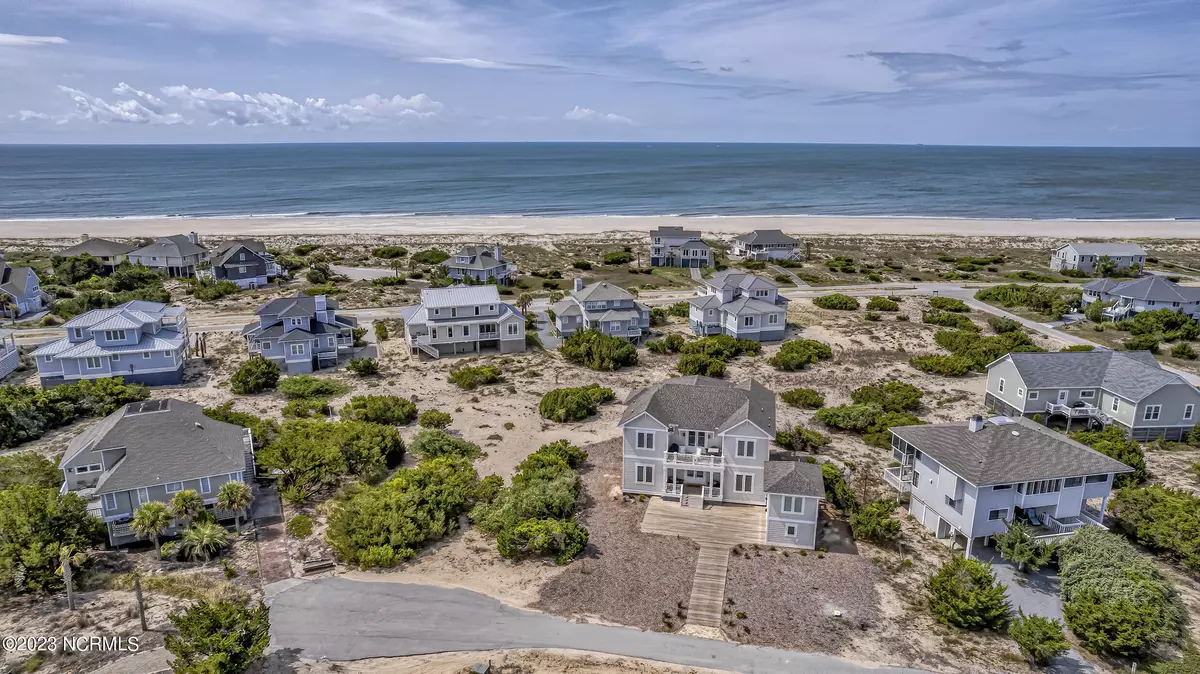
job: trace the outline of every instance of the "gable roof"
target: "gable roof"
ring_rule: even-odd
[[[257,308],[255,312],[258,316],[271,315],[277,315],[300,316],[304,315],[313,316],[316,312],[316,302],[315,297],[306,295],[298,292],[295,296],[275,299],[265,303]],[[332,298],[326,298],[326,309],[338,309],[338,302]]]
[[[99,329],[113,329],[137,327],[160,320],[165,315],[175,315],[180,312],[170,312],[171,307],[161,303],[146,301],[130,301],[114,307],[91,310],[72,318],[63,324],[62,328],[95,328],[99,326],[106,326]]]
[[[1101,278],[1085,283],[1082,289],[1099,292],[1106,292],[1113,288],[1122,284],[1122,282],[1111,278]]]
[[[749,244],[784,244],[797,245],[798,241],[792,237],[785,234],[780,230],[776,229],[770,230],[755,230],[751,232],[739,235],[734,239]]]
[[[752,378],[735,384],[727,381],[694,375],[670,379],[653,386],[637,390],[627,399],[627,406],[620,422],[622,425],[642,413],[647,413],[662,423],[687,429],[708,430],[718,434],[748,419],[773,438],[775,431],[775,394]]]
[[[651,237],[657,236],[660,237],[688,237],[694,239],[700,239],[701,233],[697,230],[685,230],[680,226],[661,226],[650,232]]]
[[[497,287],[493,285],[482,285],[474,286],[458,284],[447,287],[439,288],[427,288],[420,290],[421,304],[428,309],[435,309],[486,304],[500,304],[500,299]]]
[[[989,365],[989,369],[1001,360],[1010,359],[1029,389],[1075,388],[1104,388],[1119,396],[1136,402],[1167,384],[1186,381],[1177,374],[1163,370],[1150,352],[1097,350],[1089,352],[1013,352]]]
[[[244,429],[236,425],[207,418],[201,406],[175,399],[160,401],[147,401],[147,409],[167,408],[159,411],[140,412],[144,403],[131,403],[112,413],[70,442],[63,463],[74,459],[84,452],[98,452],[105,449],[125,448],[125,456],[103,473],[95,489],[96,494],[127,490],[202,477],[245,471]]]
[[[1142,247],[1133,244],[1113,243],[1091,243],[1075,242],[1060,246],[1057,250],[1068,247],[1083,255],[1114,256],[1143,256],[1147,253]]]
[[[1129,298],[1148,301],[1179,302],[1187,303],[1200,301],[1200,288],[1180,286],[1161,276],[1152,275],[1120,283],[1107,289],[1108,294]]]
[[[824,481],[820,464],[774,457],[764,465],[764,477],[763,492],[768,493],[776,493],[820,498],[824,498]]]
[[[131,252],[131,255],[143,256],[145,255],[171,257],[182,257],[190,255],[195,255],[208,251],[206,247],[191,242],[186,235],[173,235],[159,238],[149,245]]]
[[[240,250],[244,249],[254,256],[254,260],[250,260],[242,261],[242,265],[254,262],[265,263],[265,260],[259,255],[265,252],[265,246],[261,241],[251,240],[238,240],[225,243],[216,251],[212,266],[224,266],[232,261],[233,256]]]
[[[36,274],[30,267],[11,267],[0,259],[0,291],[18,298],[25,296],[31,275],[36,279]]]
[[[485,270],[506,264],[505,262],[496,258],[494,249],[480,245],[466,245],[459,249],[450,259],[446,260],[443,264],[449,268]],[[456,257],[470,257],[468,262],[457,262]]]
[[[59,251],[56,256],[69,257],[87,254],[96,257],[113,257],[127,254],[136,248],[132,245],[99,238],[90,238],[75,245]]]
[[[727,270],[713,274],[709,279],[701,281],[710,286],[721,289],[739,288],[744,290],[748,290],[756,287],[763,288],[777,288],[776,284],[769,280],[754,274],[733,270]]]
[[[604,281],[600,281],[586,286],[578,291],[573,293],[570,297],[580,302],[597,301],[630,300],[635,299],[634,295],[622,288]]]
[[[1023,417],[994,417],[985,422],[981,430],[972,432],[966,423],[950,423],[892,427],[892,432],[957,475],[977,486],[1090,475],[1095,474],[1132,472],[1132,468],[1061,434]]]

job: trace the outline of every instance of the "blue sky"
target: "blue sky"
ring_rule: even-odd
[[[0,142],[158,143],[461,140],[651,140],[1073,145],[1200,145],[1200,4],[1194,0],[870,0],[120,0],[0,0]]]

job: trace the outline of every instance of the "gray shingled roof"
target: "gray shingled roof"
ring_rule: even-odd
[[[1187,383],[1180,376],[1162,369],[1152,355],[1147,352],[1098,350],[1090,352],[1013,352],[1002,358],[1009,358],[1029,389],[1074,388],[1104,388],[1119,396],[1136,402],[1167,384],[1177,382]]]
[[[746,297],[739,298],[721,306],[721,310],[737,316],[752,314],[771,313],[782,310],[779,306],[762,300]]]
[[[1162,302],[1181,302],[1185,303],[1200,301],[1200,288],[1180,286],[1161,276],[1149,276],[1128,281],[1112,287],[1106,291],[1110,294],[1133,299]]]
[[[506,264],[503,260],[496,260],[494,249],[479,245],[468,245],[463,247],[450,258],[443,263],[448,268],[482,270],[487,270]],[[465,263],[456,261],[456,257],[469,257],[470,261]]]
[[[280,315],[290,310],[300,309],[296,315],[315,315],[316,309],[315,298],[298,292],[296,296],[272,300],[258,307],[255,311],[256,315]],[[332,298],[326,298],[327,309],[338,309],[338,302]]]
[[[572,294],[571,297],[581,302],[596,301],[631,300],[635,297],[623,288],[607,282],[602,281],[591,284]]]
[[[25,296],[30,276],[36,276],[35,272],[30,268],[26,267],[11,267],[2,261],[0,261],[0,289],[13,296],[19,298]]]
[[[755,230],[751,232],[737,236],[735,240],[742,241],[749,244],[788,244],[795,245],[799,242],[776,228],[772,230]]]
[[[136,246],[99,238],[90,238],[75,245],[59,251],[56,255],[63,257],[68,257],[86,254],[96,257],[113,257],[126,254],[134,250]]]
[[[966,422],[892,427],[892,432],[957,475],[977,486],[1081,476],[1096,474],[1133,472],[1130,467],[1024,417],[995,417],[986,422],[982,430],[971,432]]]
[[[689,304],[703,310],[720,306],[721,302],[720,296],[716,295],[705,295],[703,296],[693,297],[688,299]]]
[[[1117,286],[1121,285],[1122,282],[1109,278],[1100,278],[1087,283],[1082,287],[1086,290],[1105,292]]]
[[[735,384],[727,381],[692,375],[670,379],[656,385],[635,391],[627,401],[627,406],[620,423],[624,423],[645,412],[662,423],[688,429],[722,432],[748,419],[772,437],[775,432],[775,394],[752,378]]]
[[[776,284],[769,280],[753,274],[732,270],[726,270],[715,274],[703,282],[710,286],[723,289],[728,288],[739,288],[746,290],[756,286],[763,288],[777,288]]]
[[[702,234],[697,230],[685,230],[681,227],[675,226],[662,226],[650,232],[650,236],[669,237],[690,237],[698,240]]]
[[[783,460],[774,457],[765,464],[763,492],[824,498],[824,485],[822,471],[819,464],[793,460]]]
[[[253,240],[237,240],[224,243],[216,252],[212,264],[215,266],[228,266],[234,264],[231,258],[239,249],[244,248],[250,253],[254,255],[258,262],[266,262],[258,255],[265,252],[265,246],[261,241]],[[241,266],[255,262],[255,260],[246,260],[241,262]]]
[[[186,235],[174,235],[160,238],[150,245],[130,252],[134,255],[141,256],[145,255],[169,257],[182,257],[190,255],[196,255],[208,251],[205,247],[191,242]]]
[[[245,467],[243,427],[211,419],[204,415],[201,406],[169,398],[167,411],[134,413],[141,403],[133,403],[121,408],[70,442],[64,463],[82,452],[97,452],[104,449],[126,448],[126,456],[103,473],[95,490],[96,494],[128,490],[184,480],[243,471]]]
[[[1113,243],[1071,243],[1062,247],[1070,247],[1079,254],[1084,255],[1130,256],[1145,255],[1146,251],[1139,246],[1131,244]]]

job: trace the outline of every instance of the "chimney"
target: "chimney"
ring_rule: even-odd
[[[501,246],[497,244],[494,248],[494,259],[498,262],[502,262]]]
[[[187,237],[190,242],[198,245],[198,235],[194,230],[188,233]]]
[[[575,278],[573,288],[574,292],[580,292],[583,288],[583,278]]]
[[[90,239],[89,234],[83,232],[80,236],[81,240],[81,244],[82,242],[86,242]]]
[[[984,427],[984,418],[980,415],[974,415],[969,419],[968,426],[968,431],[975,432],[981,431]]]
[[[325,311],[327,306],[326,300],[326,296],[324,294],[314,295],[315,309],[317,311]]]

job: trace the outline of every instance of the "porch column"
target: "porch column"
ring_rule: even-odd
[[[1106,513],[1106,508],[1110,495],[1105,495],[1102,499],[1099,516],[1099,522],[1103,524]]]
[[[972,549],[973,539],[968,534],[967,538],[967,542],[965,550],[965,555],[967,559],[970,559]]]

